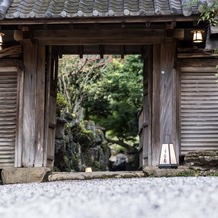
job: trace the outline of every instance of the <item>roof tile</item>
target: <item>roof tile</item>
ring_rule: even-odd
[[[42,18],[81,17],[94,17],[98,16],[102,17],[113,16],[147,16],[170,15],[174,14],[179,15],[183,14],[187,16],[197,11],[197,7],[187,8],[182,7],[185,2],[190,0],[0,0],[0,18],[4,17],[9,19],[22,18]],[[3,2],[9,3],[7,4],[6,11],[9,6],[7,13],[1,11]]]

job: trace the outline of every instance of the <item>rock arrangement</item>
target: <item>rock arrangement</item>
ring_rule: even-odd
[[[97,129],[95,123],[92,121],[85,120],[79,121],[70,114],[66,113],[64,118],[57,118],[57,124],[55,146],[55,161],[54,165],[56,171],[62,171],[69,172],[73,171],[78,172],[84,172],[86,167],[91,167],[93,171],[104,171],[108,170],[108,165],[110,154],[110,149],[105,141],[103,132],[99,129]]]
[[[187,166],[191,169],[204,171],[211,170],[218,170],[218,151],[216,150],[212,151],[197,151],[189,152],[189,153],[185,155],[185,162]]]

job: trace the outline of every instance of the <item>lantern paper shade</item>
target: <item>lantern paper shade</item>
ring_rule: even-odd
[[[162,144],[161,149],[160,157],[159,162],[159,168],[177,168],[178,165],[176,157],[174,148],[173,144]]]
[[[194,30],[192,31],[193,35],[193,42],[195,43],[199,43],[203,42],[203,32],[205,31],[201,30]]]
[[[3,40],[4,33],[1,33],[0,31],[0,50],[2,50]]]

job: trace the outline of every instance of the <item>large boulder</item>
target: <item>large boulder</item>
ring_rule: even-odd
[[[191,169],[200,170],[218,170],[218,151],[216,150],[212,151],[208,151],[204,150],[206,151],[196,151],[190,152],[185,155],[185,162],[187,166]]]
[[[7,168],[4,168],[1,173],[2,180],[3,184],[7,184],[24,183],[41,182],[48,181],[48,177],[51,173],[51,170],[48,168],[43,167],[29,168],[20,168],[11,167]]]

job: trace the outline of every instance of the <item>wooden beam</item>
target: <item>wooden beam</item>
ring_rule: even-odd
[[[191,68],[196,67],[203,68],[210,67],[215,68],[217,64],[217,59],[213,58],[215,59],[208,59],[210,58],[206,59],[206,58],[202,60],[202,59],[197,58],[195,59],[181,59],[179,60],[179,64],[182,66],[189,67],[193,67]]]
[[[27,30],[24,31],[20,30],[14,30],[14,40],[16,41],[31,40],[32,40],[32,32]]]
[[[103,55],[116,54],[120,54],[120,46],[122,45],[85,45],[84,47],[83,45],[83,50],[84,54],[98,54]],[[125,55],[128,54],[143,54],[144,50],[144,45],[125,45]],[[59,46],[59,55],[62,54],[79,54],[78,47],[79,46],[72,45],[73,46],[69,45],[65,46]]]
[[[16,56],[14,55],[18,56],[22,53],[22,49],[20,45],[16,46],[14,46],[7,48],[6,48],[0,51],[0,58],[1,58],[9,56]]]
[[[209,52],[201,53],[197,53],[197,52],[195,53],[178,53],[177,56],[179,58],[187,58],[191,59],[196,58],[213,58],[211,57],[217,58],[218,56],[218,54]]]
[[[130,29],[100,30],[90,30],[82,29],[84,30],[75,29],[73,30],[37,30],[33,31],[33,38],[41,41],[47,45],[66,45],[70,44],[83,45],[89,45],[96,44],[94,45],[109,44],[115,44],[113,45],[122,44],[126,44],[124,45],[133,44],[159,44],[165,40],[165,30],[139,29]]]

